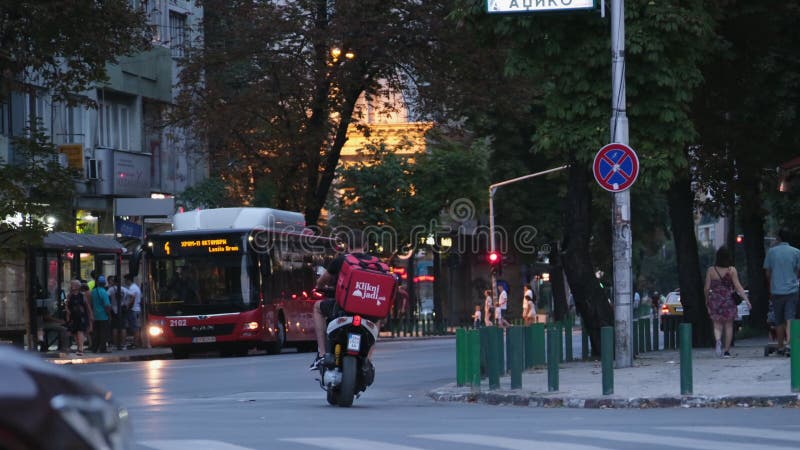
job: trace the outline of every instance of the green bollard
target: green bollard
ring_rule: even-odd
[[[511,389],[522,389],[522,383],[523,356],[524,340],[524,328],[519,326],[513,327],[508,330],[508,355],[510,374]]]
[[[468,354],[467,377],[466,383],[471,387],[473,392],[480,392],[481,376],[481,333],[477,330],[467,331]]]
[[[500,327],[495,327],[495,332],[497,336],[496,341],[495,354],[497,361],[498,372],[502,375],[506,373],[505,356],[505,350],[504,329]]]
[[[800,392],[800,320],[795,319],[790,321],[790,333],[789,344],[791,349],[790,353],[791,391],[796,393]]]
[[[633,333],[632,338],[633,355],[635,356],[640,353],[639,342],[639,324],[638,319],[633,319],[632,324],[632,329]]]
[[[489,384],[489,390],[495,390],[500,388],[500,367],[498,364],[497,350],[498,346],[498,335],[496,332],[494,327],[490,327],[488,333],[487,365]]]
[[[655,351],[660,351],[659,332],[660,334],[658,316],[654,316],[652,324],[652,328],[653,350]]]
[[[602,382],[602,395],[609,395],[613,394],[614,390],[614,331],[613,327],[607,326],[601,328],[601,348]]]
[[[650,324],[651,320],[648,316],[648,318],[643,319],[643,324],[645,347],[645,351],[653,351],[651,335],[651,329]]]
[[[466,370],[468,359],[468,351],[466,339],[466,329],[458,329],[456,333],[457,367],[456,380],[457,386],[462,387],[466,382],[467,375]]]
[[[680,326],[679,336],[680,344],[680,373],[681,395],[692,395],[693,391],[692,368],[692,328],[690,323],[681,323]]]
[[[566,361],[573,361],[573,351],[572,332],[574,323],[572,319],[568,318],[565,322],[565,328],[564,332],[566,355]]]
[[[561,356],[559,351],[560,337],[560,329],[556,326],[550,326],[547,331],[547,347],[548,387],[548,392],[554,392],[559,390],[559,382],[558,375],[560,358]]]
[[[586,327],[582,323],[581,334],[581,359],[586,361],[589,357],[590,352],[589,345],[589,338],[588,333]]]
[[[480,374],[482,378],[488,376],[488,366],[487,357],[489,345],[489,327],[483,327],[479,330],[480,336]]]
[[[533,335],[534,336],[532,324],[528,326],[524,327],[524,352],[525,356],[524,360],[524,367],[527,369],[533,368],[534,364],[535,351]]]
[[[534,366],[544,366],[546,363],[546,349],[545,328],[545,324],[538,323],[532,325],[532,337],[534,350],[533,363]]]

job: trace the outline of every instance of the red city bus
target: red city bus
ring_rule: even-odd
[[[218,350],[223,354],[245,354],[252,348],[264,349],[271,353],[277,353],[285,346],[292,346],[301,351],[312,351],[316,349],[312,310],[315,300],[312,293],[318,274],[335,254],[338,247],[335,240],[314,235],[306,228],[302,214],[265,208],[221,208],[180,213],[175,215],[173,231],[149,236],[147,242],[147,276],[149,292],[147,332],[153,347],[171,347],[175,358],[185,358],[191,351]]]

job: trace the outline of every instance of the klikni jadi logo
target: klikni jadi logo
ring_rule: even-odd
[[[354,290],[352,293],[352,297],[358,297],[364,299],[364,300],[369,299],[375,300],[378,305],[380,305],[382,301],[385,301],[386,297],[380,295],[380,285],[374,285],[368,282],[356,282]]]

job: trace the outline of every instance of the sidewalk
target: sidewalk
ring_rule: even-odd
[[[705,407],[754,406],[783,406],[800,407],[800,395],[791,392],[790,379],[790,358],[773,355],[764,357],[764,348],[768,340],[764,337],[737,341],[731,352],[734,357],[729,359],[717,358],[711,348],[693,349],[693,395],[680,395],[680,351],[674,350],[642,353],[634,361],[633,367],[614,370],[613,395],[602,396],[602,373],[600,361],[562,362],[559,372],[559,391],[548,392],[547,367],[525,370],[522,375],[522,389],[510,390],[510,376],[501,376],[499,390],[489,391],[488,380],[483,379],[479,392],[473,392],[470,387],[459,387],[452,383],[429,392],[429,396],[438,401],[478,402],[487,404],[547,407],[601,408]]]

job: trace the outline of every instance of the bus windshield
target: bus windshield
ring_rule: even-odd
[[[153,299],[150,312],[161,315],[218,314],[250,310],[258,306],[257,286],[252,286],[255,277],[248,276],[248,256],[244,254],[215,255],[212,259],[204,255],[153,259],[151,269]]]

